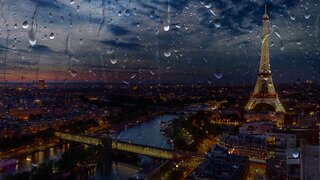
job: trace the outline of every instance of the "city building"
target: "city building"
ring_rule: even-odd
[[[300,179],[303,180],[310,180],[319,179],[320,175],[320,146],[304,145],[302,145],[301,148],[301,156],[300,175],[301,173]]]
[[[216,145],[212,147],[212,148],[208,153],[207,155],[200,165],[185,178],[188,179],[231,179],[229,180],[236,179],[245,179],[249,170],[249,158],[247,157],[230,154],[224,149],[218,145]]]
[[[267,121],[252,121],[254,122],[249,122],[242,124],[242,125],[239,129],[239,134],[253,134],[262,135],[270,132],[275,128],[275,124],[273,122]]]
[[[220,137],[219,142],[219,146],[226,150],[227,151],[231,154],[249,157],[252,161],[260,162],[265,163],[265,160],[269,158],[268,153],[266,147],[266,142],[265,135],[240,134],[224,134]]]
[[[297,141],[296,136],[295,134],[279,133],[267,133],[266,136],[266,148],[269,154],[270,158],[266,161],[267,167],[266,171],[268,179],[286,179],[287,177],[287,153],[288,149],[297,148]]]
[[[300,152],[299,148],[287,148],[286,151],[286,173],[287,179],[294,180],[299,180],[300,178]]]

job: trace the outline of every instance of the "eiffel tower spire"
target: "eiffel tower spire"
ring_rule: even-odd
[[[267,7],[265,4],[265,11],[263,17],[263,31],[262,42],[260,62],[258,76],[254,90],[250,97],[250,99],[245,108],[247,111],[251,111],[255,109],[260,105],[262,104],[266,104],[272,107],[277,112],[285,112],[285,110],[282,105],[275,90],[274,85],[272,79],[272,75],[270,67],[269,50],[268,29],[268,25],[269,17],[267,13]]]

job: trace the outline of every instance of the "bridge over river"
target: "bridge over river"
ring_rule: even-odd
[[[189,157],[203,157],[205,156],[197,153],[182,151],[176,151],[168,149],[164,149],[160,148],[137,144],[116,140],[110,139],[109,144],[107,144],[112,150],[119,150],[133,153],[145,155],[155,157],[167,159],[177,159]],[[70,141],[91,145],[106,145],[102,140],[98,138],[72,134],[60,132],[55,132],[55,135],[59,138]]]

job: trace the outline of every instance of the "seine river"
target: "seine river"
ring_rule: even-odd
[[[164,148],[171,149],[171,146],[168,142],[166,138],[162,135],[160,131],[161,127],[161,122],[166,122],[174,119],[178,117],[177,115],[161,115],[163,116],[158,116],[151,119],[142,123],[125,128],[119,132],[113,135],[114,138],[118,138],[119,140],[145,145]],[[8,168],[3,172],[0,173],[0,180],[4,175],[19,173],[25,171],[29,171],[32,167],[37,166],[42,163],[51,160],[58,160],[67,148],[68,150],[69,144],[65,144],[57,147],[50,148],[44,151],[40,151],[30,155],[19,158],[19,164],[10,168]],[[138,168],[131,167],[121,163],[113,162],[113,163],[106,173],[101,173],[100,169],[94,169],[90,175],[90,179],[128,179],[134,176],[138,172]],[[141,155],[140,159],[142,163],[149,160],[149,159]]]

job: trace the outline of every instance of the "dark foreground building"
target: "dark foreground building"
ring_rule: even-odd
[[[217,145],[215,145],[208,153],[206,157],[202,163],[192,172],[188,175],[186,179],[223,179],[228,180],[245,179],[246,176],[249,171],[249,161],[248,157],[234,155],[230,154],[225,150],[221,147]]]

